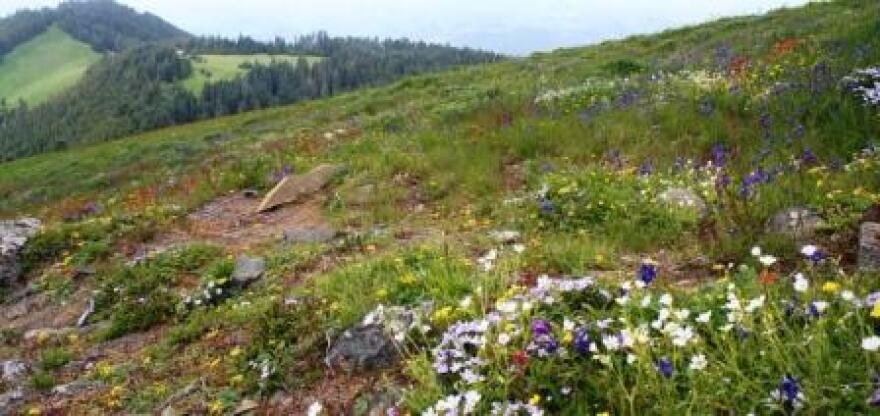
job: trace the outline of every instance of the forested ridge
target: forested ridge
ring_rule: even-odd
[[[0,55],[5,53],[54,24],[97,51],[110,52],[89,70],[79,83],[47,102],[32,107],[22,102],[0,102],[0,162],[85,143],[98,142],[152,129],[214,117],[323,97],[365,86],[381,85],[409,75],[461,65],[495,61],[502,58],[497,54],[403,39],[391,40],[331,36],[323,32],[303,36],[291,42],[280,39],[268,43],[243,36],[236,39],[212,37],[194,37],[152,15],[139,13],[110,1],[65,2],[59,8],[20,12],[0,21]],[[258,53],[315,56],[323,58],[315,64],[302,59],[295,63],[280,61],[262,64],[248,64],[246,73],[234,79],[209,82],[198,94],[188,91],[179,84],[193,72],[193,61],[201,54],[253,54]]]

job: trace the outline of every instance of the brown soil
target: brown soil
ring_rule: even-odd
[[[261,202],[259,198],[250,198],[238,193],[216,199],[188,216],[184,225],[159,238],[152,244],[153,248],[171,246],[176,244],[197,241],[223,246],[235,252],[244,251],[256,245],[281,238],[286,229],[327,226],[327,222],[320,213],[325,197],[318,194],[300,203],[284,206],[271,211],[260,213],[255,211]]]

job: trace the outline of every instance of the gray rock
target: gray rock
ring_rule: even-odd
[[[399,355],[397,347],[392,339],[386,334],[381,325],[365,325],[346,330],[333,344],[325,360],[326,364],[331,367],[338,365],[345,365],[352,369],[369,369],[367,370],[386,368],[397,362]]]
[[[17,360],[7,360],[0,363],[0,380],[6,383],[13,384],[17,384],[27,376],[29,369],[28,365],[25,362]]]
[[[15,409],[20,403],[24,401],[25,395],[24,390],[20,387],[16,388],[0,394],[0,415],[5,416],[14,414]]]
[[[403,390],[397,386],[386,386],[386,387],[373,390],[360,395],[355,401],[352,407],[351,414],[354,416],[386,416],[399,405],[403,397]]]
[[[861,225],[860,230],[858,261],[858,269],[864,271],[880,271],[880,223],[866,222]]]
[[[288,243],[320,243],[329,241],[336,237],[338,234],[336,230],[325,226],[314,226],[308,227],[290,229],[283,231],[283,240]]]
[[[815,212],[806,208],[800,207],[797,207],[783,210],[775,214],[770,220],[767,226],[767,233],[784,235],[798,239],[804,239],[813,236],[823,223],[822,218]]]
[[[79,379],[66,384],[55,386],[52,390],[52,395],[70,397],[97,390],[104,388],[106,385],[102,382],[90,380],[83,380]]]
[[[518,242],[521,238],[521,233],[517,231],[513,230],[496,230],[490,232],[490,236],[496,243],[501,244],[512,244]]]
[[[67,327],[61,328],[43,328],[28,330],[24,335],[24,341],[34,341],[43,338],[56,338],[66,336],[72,333],[78,332],[77,328]]]
[[[251,414],[259,408],[259,404],[255,401],[250,399],[244,399],[236,408],[233,413],[233,415],[238,416],[249,414]]]
[[[686,188],[669,188],[658,196],[659,200],[667,204],[675,207],[693,211],[703,218],[708,212],[708,208],[706,202],[695,192]]]
[[[39,232],[41,225],[39,220],[31,218],[26,219],[6,221],[0,221],[0,286],[10,286],[18,282],[22,272],[22,266],[20,262],[20,255],[28,240]]]
[[[239,256],[237,260],[236,265],[231,277],[234,282],[240,286],[244,287],[261,278],[265,272],[266,266],[265,258],[252,258],[245,256]]]

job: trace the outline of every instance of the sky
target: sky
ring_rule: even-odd
[[[486,49],[514,55],[521,55],[563,47],[584,45],[634,34],[648,33],[726,16],[758,13],[784,6],[795,6],[807,2],[803,0],[246,0],[118,0],[140,11],[149,11],[193,34],[235,36],[242,34],[266,41],[277,36],[291,39],[298,35],[325,29],[332,35],[402,37]],[[58,5],[59,0],[0,0],[0,17],[19,9]]]

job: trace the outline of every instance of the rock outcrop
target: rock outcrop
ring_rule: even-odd
[[[864,222],[860,228],[858,259],[858,269],[864,271],[880,271],[880,223],[870,222]]]
[[[0,286],[10,286],[16,283],[22,274],[21,253],[29,239],[35,235],[40,229],[41,224],[39,220],[31,218],[8,221],[0,221]]]
[[[321,190],[328,185],[333,178],[345,171],[345,167],[341,165],[322,164],[306,174],[289,176],[280,181],[266,196],[257,209],[258,212],[264,212],[280,206],[298,202],[307,197]]]

